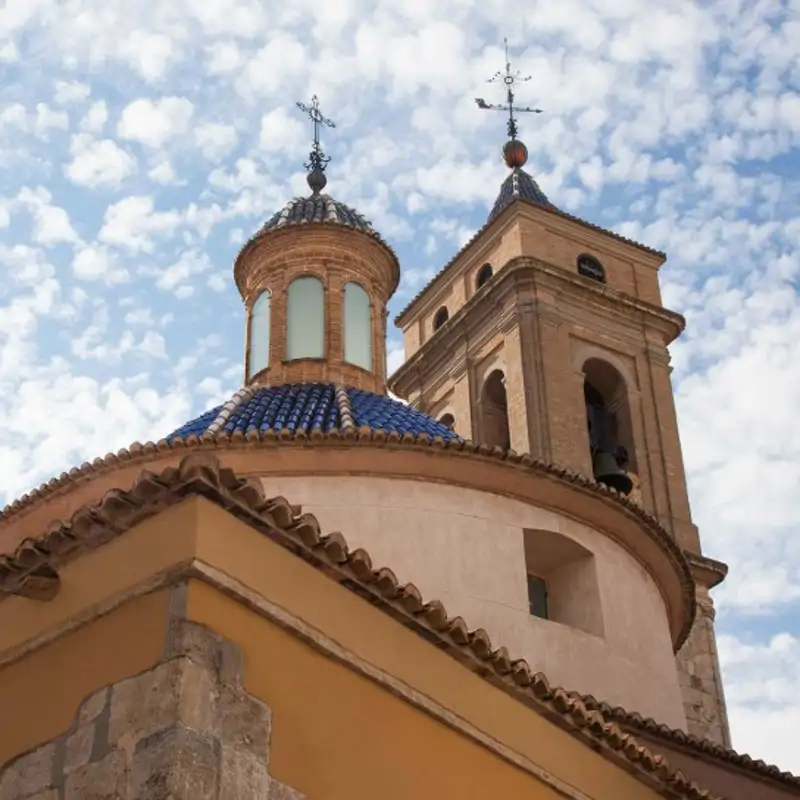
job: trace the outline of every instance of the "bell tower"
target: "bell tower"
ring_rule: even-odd
[[[513,450],[580,473],[617,490],[655,517],[687,555],[695,582],[697,614],[691,634],[675,657],[688,732],[727,746],[730,742],[714,632],[714,607],[708,591],[724,579],[728,567],[702,555],[698,531],[691,516],[673,394],[668,346],[684,331],[684,317],[662,305],[658,273],[667,255],[557,209],[526,170],[527,147],[519,140],[516,113],[541,111],[516,106],[513,88],[520,79],[506,58],[506,71],[495,76],[506,89],[506,104],[494,106],[478,98],[478,108],[508,112],[508,139],[502,153],[509,171],[484,226],[395,319],[403,332],[406,361],[389,379],[390,390],[452,427],[461,436],[494,447]]]

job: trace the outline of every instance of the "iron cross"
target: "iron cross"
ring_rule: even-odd
[[[489,104],[482,98],[474,98],[479,108],[486,110],[494,110],[507,111],[509,115],[507,128],[510,139],[515,140],[518,133],[518,129],[515,114],[521,112],[542,113],[542,109],[527,107],[514,106],[515,97],[513,90],[514,84],[518,81],[530,81],[531,76],[522,77],[519,71],[512,72],[508,51],[508,41],[504,39],[506,62],[505,74],[498,71],[488,82],[502,81],[507,91],[507,102],[501,105]]]
[[[319,109],[319,104],[318,97],[313,95],[310,107],[298,101],[296,104],[299,109],[309,116],[313,123],[313,143],[311,152],[309,158],[309,163],[305,165],[307,169],[323,171],[331,159],[324,154],[321,148],[319,138],[321,124],[333,128],[335,127],[334,122],[323,116]]]

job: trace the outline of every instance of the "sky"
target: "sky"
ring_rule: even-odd
[[[508,37],[513,64],[532,79],[518,87],[518,101],[546,111],[521,119],[521,136],[530,150],[528,166],[551,201],[565,211],[669,253],[661,274],[665,305],[687,316],[687,333],[671,347],[674,385],[693,508],[707,554],[730,564],[730,577],[715,592],[719,647],[735,747],[800,775],[800,583],[800,250],[800,0],[525,0],[373,0],[294,0],[286,5],[267,0],[3,0],[0,17],[0,504],[77,464],[138,441],[157,440],[191,417],[229,397],[243,382],[244,308],[232,282],[232,263],[243,242],[291,197],[308,193],[303,179],[312,127],[294,105],[315,95],[337,128],[324,131],[330,193],[367,216],[399,254],[404,276],[389,308],[395,315],[482,225],[506,172],[499,153],[505,136],[504,117],[475,108],[475,96],[502,103],[502,89],[485,81],[504,66],[503,37]],[[390,330],[390,368],[403,362],[400,332]]]

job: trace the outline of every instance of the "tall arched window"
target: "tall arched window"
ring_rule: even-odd
[[[631,413],[626,383],[620,373],[608,362],[591,357],[584,365],[584,398],[586,409],[589,443],[596,478],[626,494],[631,491],[631,481],[626,471],[636,472],[636,457],[633,435]]]
[[[322,282],[316,277],[304,276],[295,279],[289,286],[287,292],[287,321],[286,358],[289,360],[301,358],[324,358],[324,290]]]
[[[269,366],[270,327],[270,302],[271,298],[269,290],[264,290],[258,296],[250,311],[248,350],[248,371],[250,377],[265,369]]]
[[[491,264],[487,263],[482,266],[477,275],[476,282],[476,288],[479,289],[487,283],[493,277],[493,269]]]
[[[481,395],[481,414],[483,443],[492,447],[497,446],[505,450],[510,449],[510,438],[505,378],[502,370],[494,370],[485,381]]]
[[[344,329],[344,360],[366,370],[372,370],[372,338],[371,309],[369,296],[361,285],[353,282],[347,282],[344,287],[344,317],[343,321]]]
[[[440,328],[447,322],[449,318],[449,314],[448,309],[443,305],[436,313],[434,317],[433,324],[434,332]]]

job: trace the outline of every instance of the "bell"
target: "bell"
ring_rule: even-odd
[[[618,465],[617,460],[613,454],[606,452],[596,452],[593,457],[593,469],[596,482],[605,484],[624,495],[628,495],[631,491],[633,487],[633,483],[630,477]]]

